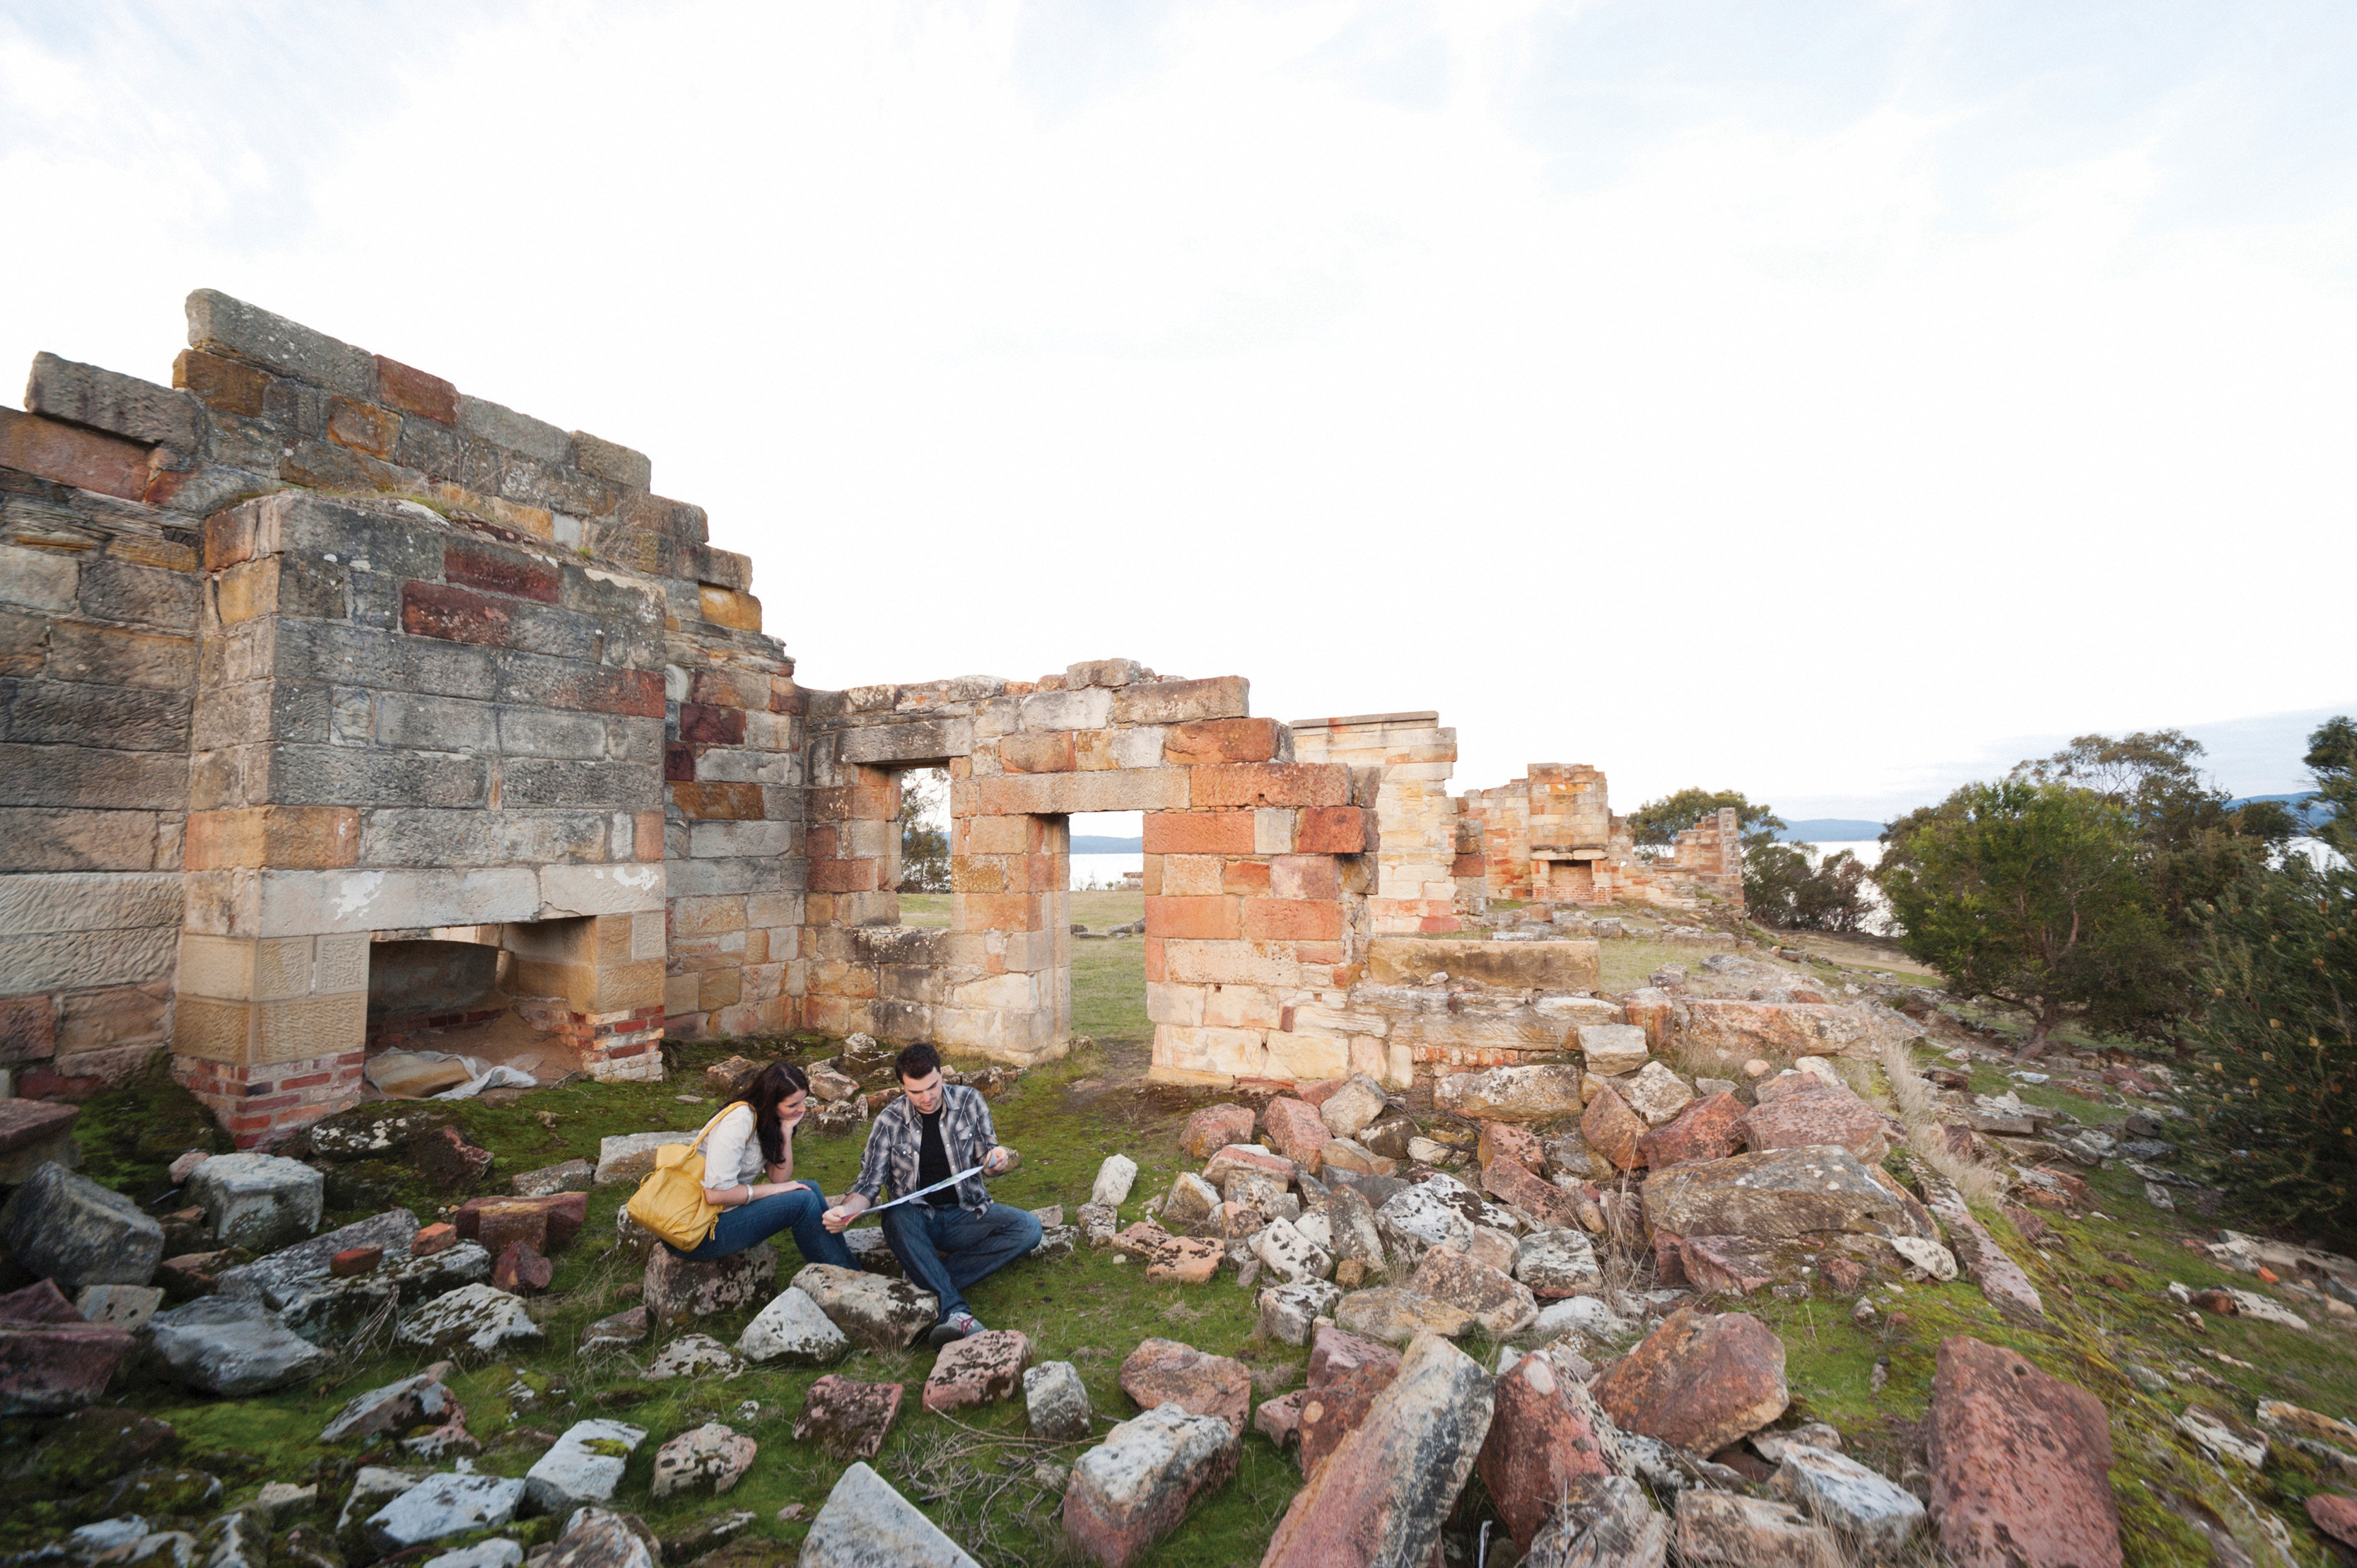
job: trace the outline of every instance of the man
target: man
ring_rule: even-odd
[[[904,1094],[876,1115],[856,1181],[839,1205],[821,1217],[825,1230],[840,1233],[873,1204],[888,1181],[896,1197],[916,1193],[974,1166],[992,1176],[1012,1169],[1019,1155],[996,1143],[988,1106],[979,1092],[968,1087],[946,1085],[936,1048],[921,1042],[904,1048],[894,1061]],[[993,1202],[978,1176],[884,1210],[883,1234],[910,1281],[937,1295],[942,1316],[930,1338],[936,1347],[984,1330],[960,1293],[1039,1244],[1041,1222],[1028,1211]]]

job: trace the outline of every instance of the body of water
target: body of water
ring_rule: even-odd
[[[1077,890],[1091,887],[1118,888],[1125,872],[1142,872],[1144,857],[1142,853],[1128,854],[1076,854],[1070,856],[1069,886]]]

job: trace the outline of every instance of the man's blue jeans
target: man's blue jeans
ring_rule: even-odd
[[[880,1217],[887,1243],[900,1262],[909,1279],[938,1296],[942,1321],[969,1309],[961,1291],[1033,1250],[1043,1236],[1041,1221],[1028,1211],[996,1202],[979,1216],[959,1207],[936,1208],[920,1200],[887,1209]]]
[[[714,1231],[694,1249],[678,1254],[693,1261],[707,1261],[737,1253],[781,1231],[790,1230],[805,1262],[856,1268],[852,1254],[841,1236],[826,1230],[820,1220],[828,1205],[816,1183],[799,1183],[781,1193],[721,1210]]]

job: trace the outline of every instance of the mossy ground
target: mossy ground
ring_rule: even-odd
[[[2190,1318],[2165,1293],[2168,1281],[2255,1286],[2182,1245],[2190,1219],[2152,1208],[2131,1173],[2086,1171],[2105,1218],[2053,1220],[2042,1252],[1995,1211],[1982,1216],[2045,1294],[2050,1322],[2036,1327],[2007,1320],[1968,1283],[1874,1291],[1885,1309],[1871,1328],[1852,1322],[1848,1299],[1779,1300],[1762,1292],[1740,1305],[1777,1328],[1786,1346],[1794,1416],[1830,1420],[1862,1457],[1897,1477],[1922,1460],[1921,1432],[1940,1338],[1960,1332],[2013,1347],[2044,1368],[2098,1394],[2111,1412],[2127,1562],[2197,1565],[2213,1558],[2188,1517],[2220,1519],[2262,1563],[2270,1559],[2243,1498],[2286,1520],[2302,1564],[2330,1561],[2298,1507],[2309,1492],[2337,1485],[2303,1456],[2285,1451],[2264,1475],[2222,1468],[2171,1424],[2190,1396],[2247,1413],[2257,1398],[2280,1398],[2341,1417],[2357,1411],[2357,1336],[2325,1324],[2309,1333],[2244,1319]],[[571,1420],[606,1414],[648,1427],[617,1498],[665,1534],[726,1508],[754,1510],[757,1530],[793,1548],[844,1466],[790,1435],[814,1370],[751,1369],[729,1382],[645,1383],[636,1374],[661,1346],[586,1360],[574,1350],[584,1325],[619,1308],[640,1271],[612,1241],[624,1186],[593,1191],[585,1232],[557,1257],[553,1288],[533,1305],[548,1337],[533,1352],[465,1365],[455,1382],[487,1471],[519,1476]],[[993,1185],[999,1199],[1027,1207],[1084,1202],[1103,1155],[1123,1151],[1141,1164],[1125,1221],[1187,1165],[1175,1139],[1186,1113],[1211,1097],[1146,1084],[1141,944],[1132,940],[1075,945],[1075,1029],[1098,1042],[1064,1061],[1028,1072],[994,1109],[1001,1139],[1025,1152],[1023,1167]],[[1161,1335],[1247,1360],[1261,1399],[1299,1383],[1305,1352],[1254,1338],[1253,1297],[1224,1275],[1208,1287],[1146,1286],[1138,1265],[1082,1248],[1067,1262],[1015,1265],[970,1293],[985,1321],[1030,1335],[1039,1359],[1074,1362],[1102,1418],[1133,1413],[1115,1380],[1121,1360],[1143,1338]],[[1032,1443],[1019,1398],[952,1418],[923,1413],[919,1401],[933,1352],[856,1353],[834,1371],[907,1388],[903,1414],[875,1466],[986,1563],[1062,1561],[1054,1495],[1033,1477],[1041,1459],[1069,1466],[1083,1445]],[[601,1136],[661,1127],[693,1129],[712,1112],[700,1069],[731,1053],[807,1060],[834,1053],[834,1043],[808,1038],[672,1046],[670,1079],[650,1086],[574,1083],[452,1109],[458,1124],[499,1157],[486,1192],[522,1170],[595,1154]],[[117,1390],[123,1402],[168,1420],[230,1479],[232,1504],[268,1480],[298,1478],[322,1456],[316,1434],[350,1395],[419,1369],[428,1359],[379,1346],[350,1355],[329,1381],[255,1400],[211,1401],[145,1382]],[[196,1104],[160,1080],[98,1098],[84,1109],[87,1170],[135,1197],[159,1196],[171,1156],[209,1141]],[[1155,1565],[1253,1563],[1300,1480],[1293,1459],[1247,1432],[1238,1475],[1143,1561]],[[750,1473],[726,1497],[652,1500],[648,1481],[660,1443],[709,1419],[750,1434],[763,1445]],[[856,1168],[860,1138],[797,1140],[797,1171],[840,1191]],[[2058,1105],[2099,1124],[2121,1114],[1976,1064],[1974,1088]],[[1604,950],[1650,967],[1698,956],[1696,945],[1611,940]],[[428,1220],[455,1199],[395,1166],[396,1198]],[[2149,1365],[2173,1385],[2160,1399],[2141,1392],[2122,1368]],[[733,1342],[750,1312],[691,1326]],[[38,1437],[37,1423],[0,1423],[0,1444]],[[799,1265],[789,1239],[780,1239],[781,1275]],[[1464,1348],[1489,1365],[1495,1349],[1476,1337]],[[332,1225],[373,1210],[365,1205],[328,1214]],[[1075,915],[1102,928],[1125,914]],[[1857,954],[1837,974],[1872,972]]]

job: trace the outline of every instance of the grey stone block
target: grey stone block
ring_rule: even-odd
[[[400,430],[395,451],[398,462],[487,494],[495,491],[502,449],[488,438],[466,436],[457,430],[420,419],[405,419]]]
[[[662,782],[658,768],[636,764],[555,761],[521,757],[507,762],[502,768],[502,805],[510,808],[537,806],[581,806],[647,809],[662,803]]]
[[[690,854],[696,858],[780,856],[791,854],[802,830],[799,823],[747,821],[706,821],[691,824]]]
[[[176,930],[158,928],[0,937],[0,995],[150,983],[171,976],[177,947]]]
[[[61,619],[48,626],[46,671],[50,680],[186,693],[195,682],[197,645],[194,639],[184,635],[146,632]]]
[[[845,732],[837,737],[836,756],[843,762],[866,764],[912,762],[971,755],[974,743],[973,722],[963,719],[944,719],[872,725]]]
[[[237,1153],[207,1158],[190,1176],[186,1187],[188,1201],[203,1208],[219,1240],[261,1253],[307,1238],[317,1227],[322,1209],[324,1178],[320,1172],[298,1161],[256,1153]]]
[[[201,288],[188,295],[186,306],[189,346],[248,361],[296,380],[373,402],[378,392],[373,356],[359,349],[214,290]]]
[[[279,622],[272,638],[272,672],[285,679],[322,681],[337,684],[484,699],[497,696],[500,679],[499,655],[495,650],[424,638],[406,637],[388,630],[300,619]]]
[[[0,543],[0,602],[49,613],[70,613],[76,607],[81,565],[77,556],[58,552]]]
[[[546,460],[532,455],[511,453],[502,458],[496,492],[505,499],[572,515],[599,517],[611,513],[623,492],[612,484],[582,472],[566,462]]]
[[[583,472],[642,493],[651,489],[651,459],[644,454],[581,431],[571,432],[574,462]]]
[[[55,681],[31,682],[0,681],[0,726],[6,739],[24,744],[77,744],[140,751],[187,750],[190,698],[187,691],[172,693]]]
[[[556,427],[485,399],[460,394],[458,429],[462,435],[551,463],[568,464],[573,456],[571,437]]]
[[[616,715],[607,718],[607,756],[613,760],[660,766],[662,761],[664,735],[662,720]]]
[[[52,1279],[61,1291],[71,1293],[91,1284],[146,1284],[162,1255],[162,1227],[133,1200],[55,1165],[44,1165],[0,1207],[0,1240],[13,1259],[38,1277]]]
[[[748,590],[752,586],[753,575],[749,556],[701,544],[683,550],[681,564],[683,573],[697,582],[740,591]]]
[[[497,750],[503,756],[587,760],[606,757],[608,749],[608,722],[602,715],[561,711],[534,706],[507,705],[496,709]]]
[[[497,710],[489,703],[414,693],[388,693],[379,695],[374,702],[374,738],[381,745],[434,751],[491,754],[499,749]]]
[[[102,556],[83,562],[78,600],[82,612],[98,620],[149,625],[173,631],[193,633],[197,628],[198,580],[195,575]]]
[[[609,822],[602,812],[500,810],[494,811],[384,808],[365,812],[361,822],[361,864],[375,866],[456,866],[537,865],[550,863],[608,858]]]
[[[185,810],[188,798],[190,768],[187,756],[170,752],[125,752],[75,746],[39,746],[0,743],[0,797],[18,805],[171,811]]]
[[[182,452],[193,452],[198,446],[200,406],[192,394],[93,366],[66,360],[44,351],[35,355],[25,403],[27,411],[152,444],[164,444]]]
[[[178,927],[182,910],[181,877],[174,872],[111,875],[36,875],[0,877],[0,930],[15,934],[99,930],[147,927]]]
[[[153,811],[0,808],[0,871],[146,871],[154,868],[162,814]]]
[[[407,752],[368,752],[348,747],[286,744],[271,746],[270,802],[274,804],[416,805],[448,808],[486,804],[488,795],[486,765],[477,758]]]

